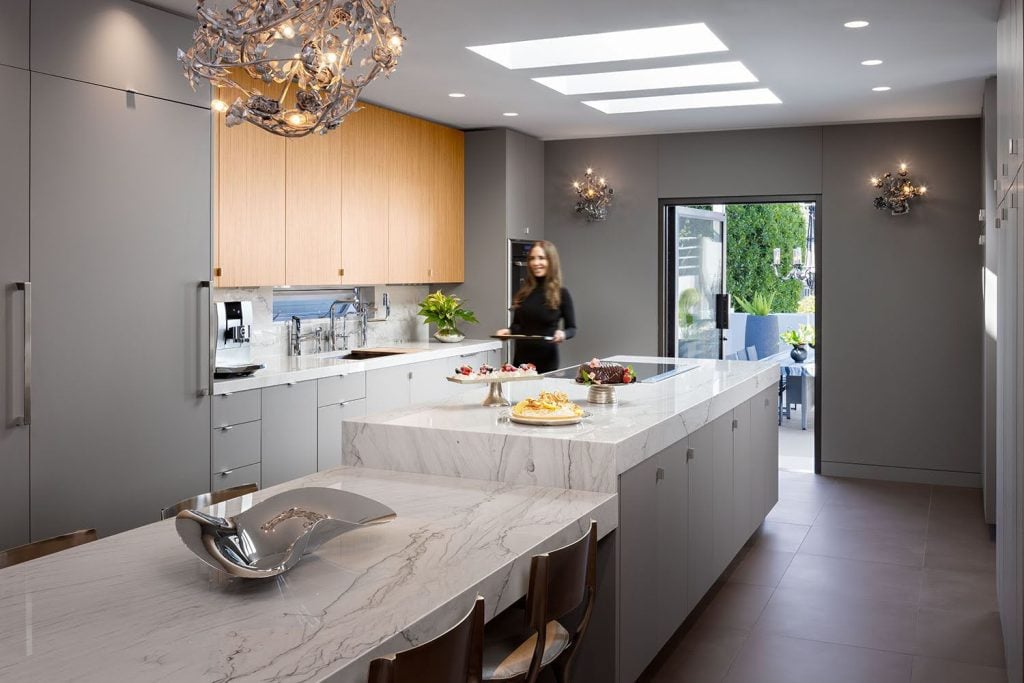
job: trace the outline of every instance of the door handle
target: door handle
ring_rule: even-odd
[[[23,401],[22,414],[13,418],[13,426],[31,426],[31,385],[32,363],[32,284],[28,281],[14,283],[15,289],[24,293],[23,323],[23,350],[24,354],[23,377]]]
[[[212,393],[210,364],[215,353],[213,335],[209,329],[206,335],[203,334],[204,307],[202,292],[207,292],[205,299],[207,307],[209,305],[210,281],[205,280],[199,282],[197,288],[197,336],[198,340],[197,349],[197,397],[202,398]],[[210,355],[203,364],[203,356],[204,348]],[[211,325],[209,310],[205,317],[207,324]]]
[[[716,328],[722,330],[729,329],[729,309],[730,295],[723,293],[721,294],[716,294],[715,306],[716,310]]]
[[[687,448],[686,453],[686,461],[690,461],[694,460],[695,456],[695,450],[692,448]]]
[[[656,482],[663,480],[664,480],[665,476],[665,470],[660,467],[656,469]]]

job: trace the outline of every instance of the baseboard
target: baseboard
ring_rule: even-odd
[[[821,461],[821,474],[831,476],[859,478],[950,486],[982,488],[982,473],[976,473],[860,464]]]

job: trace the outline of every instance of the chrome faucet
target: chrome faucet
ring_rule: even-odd
[[[315,343],[314,352],[318,353],[323,350],[323,331],[322,327],[316,327],[313,331],[303,334],[301,330],[301,319],[297,316],[292,316],[288,331],[289,342],[288,351],[288,356],[298,356],[302,355],[301,342],[307,339],[314,339]]]
[[[337,319],[336,308],[339,304],[343,306],[349,304],[349,301],[335,300],[331,305],[329,311],[330,324],[329,322],[328,344],[329,350],[334,351],[338,350],[337,345],[336,321]],[[347,335],[343,336],[344,342],[343,349],[347,349]]]

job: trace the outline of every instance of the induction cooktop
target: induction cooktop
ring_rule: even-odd
[[[678,375],[696,368],[695,364],[686,364],[647,362],[622,362],[623,365],[631,366],[639,383],[654,383]],[[578,365],[558,370],[545,374],[546,377],[556,378],[575,379],[578,373]]]

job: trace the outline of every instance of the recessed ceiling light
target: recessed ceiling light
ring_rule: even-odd
[[[855,20],[844,23],[844,27],[853,29],[862,28],[869,26],[869,22],[864,20]]]
[[[739,61],[718,63],[625,71],[533,78],[533,80],[566,95],[595,93],[635,91],[710,85],[757,82],[757,78]]]
[[[866,66],[877,66],[883,64],[883,60],[877,59],[869,59],[861,62],[861,65]]]
[[[514,117],[518,116],[518,112],[505,112],[504,111],[503,116],[508,117]]]
[[[768,88],[711,92],[656,96],[585,101],[582,103],[608,114],[630,113],[686,109],[722,107],[782,103]]]
[[[620,31],[466,47],[467,48],[510,69],[518,69],[665,57],[729,50],[703,22],[682,25]]]
[[[449,97],[454,98],[463,98],[467,96],[463,93],[457,92],[453,92],[448,94]]]
[[[878,87],[873,87],[872,90],[876,92],[883,92],[890,91],[892,87],[888,86],[876,86]]]

